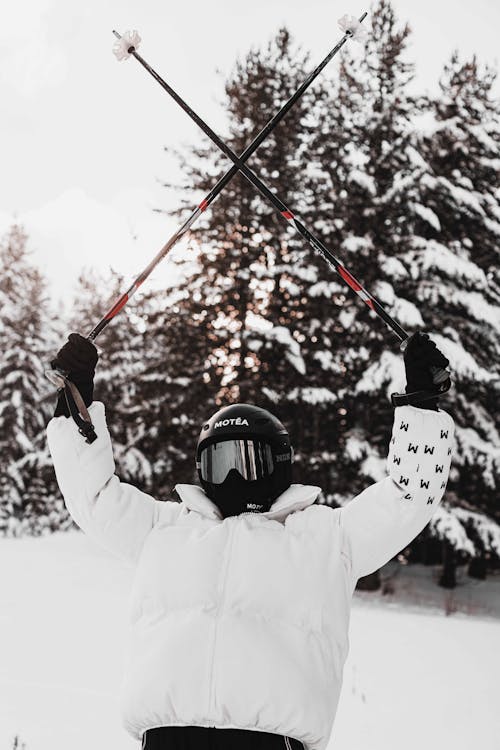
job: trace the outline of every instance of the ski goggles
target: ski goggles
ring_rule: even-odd
[[[231,470],[236,470],[246,481],[254,481],[271,476],[274,470],[274,464],[271,446],[264,441],[252,439],[232,439],[210,444],[201,451],[198,467],[203,480],[213,484],[222,484]]]

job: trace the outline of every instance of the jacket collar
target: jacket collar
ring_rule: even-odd
[[[284,521],[288,515],[312,505],[321,493],[321,487],[293,484],[276,499],[269,511],[253,515],[262,516],[273,520]],[[218,507],[210,500],[201,487],[194,485],[178,484],[175,488],[183,504],[190,510],[196,512],[207,518],[223,520]]]

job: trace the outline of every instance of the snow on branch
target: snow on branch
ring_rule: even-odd
[[[478,292],[468,292],[461,290],[457,290],[453,292],[451,299],[458,305],[465,307],[470,317],[482,323],[486,323],[492,326],[498,334],[500,331],[500,307],[491,305],[487,302],[482,294]]]
[[[484,222],[487,229],[493,234],[500,237],[500,223],[496,221],[494,221],[486,217],[485,216]],[[500,170],[500,163],[499,165],[499,172]]]
[[[481,545],[484,552],[490,552],[500,558],[500,526],[493,520],[482,514],[461,508],[453,508],[452,511],[462,524],[469,534],[474,534]]]
[[[389,277],[395,280],[399,280],[408,277],[408,272],[403,263],[398,259],[394,257],[385,257],[381,263],[381,269],[387,277]]]
[[[400,391],[404,385],[404,370],[402,357],[393,353],[388,351],[384,351],[379,359],[366,369],[362,377],[358,382],[355,389],[355,393],[362,393],[379,392],[385,385],[388,398],[391,393]]]
[[[374,287],[374,294],[384,305],[388,307],[392,315],[404,326],[412,328],[424,327],[424,322],[420,312],[416,305],[408,300],[397,297],[393,287],[389,282],[379,280]]]
[[[441,230],[441,225],[438,217],[433,210],[426,206],[417,203],[411,202],[410,206],[418,216],[419,216],[433,228],[440,233]]]
[[[462,188],[452,183],[446,177],[439,176],[436,180],[437,183],[446,189],[453,199],[459,206],[463,206],[477,214],[484,216],[484,211],[476,192],[471,190]]]
[[[391,352],[385,351],[377,362],[375,362],[366,369],[362,378],[357,382],[355,393],[376,393],[386,386],[387,395],[400,390],[404,384],[404,373],[402,357]]]
[[[266,338],[273,340],[281,344],[286,348],[285,355],[290,364],[301,374],[305,374],[306,368],[301,352],[300,344],[295,340],[289,330],[282,326],[277,326],[266,332]]]
[[[338,395],[323,387],[306,387],[302,388],[293,388],[288,395],[288,400],[293,402],[296,401],[312,405],[327,404],[335,403],[338,399]]]
[[[458,507],[452,507],[442,502],[437,508],[430,522],[429,527],[432,535],[439,539],[448,541],[456,551],[475,557],[480,553],[489,553],[500,559],[500,526],[493,520],[482,514]]]
[[[484,288],[487,284],[487,280],[483,270],[472,261],[460,256],[457,252],[453,252],[443,244],[433,239],[429,240],[416,236],[412,241],[412,246],[416,251],[407,253],[405,257],[411,265],[418,264],[421,270],[426,271],[432,269],[439,270],[451,279],[465,279]]]
[[[463,552],[473,557],[475,556],[476,552],[474,545],[470,540],[461,522],[451,508],[447,508],[444,504],[440,504],[436,509],[434,514],[431,519],[429,526],[432,535],[439,539],[448,541],[455,550]]]
[[[401,298],[397,298],[392,307],[392,312],[395,319],[399,321],[400,324],[409,328],[420,328],[425,326],[424,321],[418,308],[411,301]]]
[[[263,387],[262,389],[262,393],[274,404],[278,404],[280,402],[281,398],[280,394],[276,391],[267,387]]]
[[[374,177],[359,169],[354,169],[349,172],[349,182],[354,183],[366,191],[371,197],[376,196],[377,190],[376,183]]]
[[[335,281],[328,281],[322,280],[312,285],[309,289],[309,297],[318,297],[323,296],[329,299],[335,294],[344,292],[345,288],[345,284]]]
[[[343,374],[345,371],[345,367],[334,355],[330,350],[321,350],[315,352],[313,355],[313,359],[319,362],[322,369],[326,371],[333,372],[337,374]]]
[[[345,442],[345,447],[344,451],[346,456],[350,458],[352,461],[356,462],[373,451],[373,450],[369,442],[355,435],[350,435]]]
[[[463,466],[477,466],[481,467],[484,479],[486,484],[494,490],[497,485],[498,477],[500,474],[500,443],[483,439],[476,430],[470,427],[465,428],[457,424],[456,431],[456,441],[459,449],[455,458],[455,462]]]
[[[368,251],[373,249],[373,243],[370,237],[350,235],[342,240],[341,246],[342,250],[354,253],[365,250]]]
[[[432,337],[436,344],[443,353],[450,361],[451,368],[454,373],[463,378],[473,379],[484,382],[490,382],[497,379],[497,375],[485,369],[478,364],[471,354],[464,349],[460,342],[453,341],[449,338],[433,333]]]

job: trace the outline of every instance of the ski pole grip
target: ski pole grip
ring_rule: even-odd
[[[436,366],[430,366],[429,368],[432,375],[432,378],[435,385],[438,386],[440,392],[444,392],[449,390],[449,386],[446,388],[440,388],[439,387],[451,380],[451,375],[450,371],[444,368]],[[409,336],[401,342],[400,347],[400,351],[404,354],[409,342],[411,337]]]

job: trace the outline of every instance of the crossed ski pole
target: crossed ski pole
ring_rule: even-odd
[[[248,148],[240,158],[232,150],[186,102],[149,64],[137,51],[133,36],[129,36],[131,46],[126,45],[126,56],[133,56],[176,102],[212,141],[233,163],[233,170],[240,171],[243,175],[278,211],[285,220],[291,223],[300,236],[306,240],[340,276],[353,292],[392,329],[401,342],[403,351],[410,335],[387,311],[382,305],[343,264],[304,224],[277,195],[270,190],[267,186],[246,164]],[[419,392],[414,394],[393,394],[393,405],[402,405],[414,401],[434,398],[437,392],[446,392],[450,385],[450,373],[445,369],[433,366],[431,370],[436,392]],[[118,40],[125,39],[118,32],[113,31]],[[360,24],[365,18],[367,13],[363,13],[357,24]],[[338,49],[345,41],[346,37],[337,45]],[[137,34],[136,39],[141,41]]]
[[[343,265],[267,187],[245,164],[249,158],[279,123],[350,37],[358,37],[360,25],[367,16],[366,12],[357,20],[346,16],[338,23],[345,32],[340,40],[238,158],[231,150],[137,52],[136,48],[141,40],[137,32],[127,33],[123,37],[114,30],[115,36],[120,40],[121,54],[115,53],[119,60],[133,55],[201,128],[212,141],[233,161],[233,165],[223,176],[195,209],[176,233],[172,235],[153,259],[112,306],[88,335],[88,340],[93,341],[128,302],[161,261],[192,226],[200,216],[218,196],[234,176],[240,171],[279,211],[286,220],[291,222],[299,233],[339,274],[347,285],[375,312],[392,328],[403,344],[408,338],[408,334],[387,312],[382,306]],[[96,437],[88,412],[80,408],[79,400],[74,396],[75,386],[68,380],[67,373],[49,369],[47,375],[53,384],[64,391],[69,410],[82,435],[91,443]],[[444,383],[450,379],[447,371],[434,368],[434,383],[445,391]]]
[[[157,266],[176,244],[189,230],[200,216],[218,196],[239,170],[239,166],[233,165],[221,178],[190,215],[184,223],[167,241],[157,254],[137,277],[125,292],[121,295],[87,336],[88,340],[94,341],[109,323],[123,308]],[[356,36],[349,25],[347,17],[344,17],[344,34],[333,48],[310,74],[276,114],[269,121],[241,155],[239,162],[245,162],[270,134],[343,46],[350,37]],[[81,399],[75,386],[68,380],[68,373],[53,369],[46,371],[46,376],[64,395],[70,414],[87,442],[93,442],[96,437],[90,417],[86,409],[82,409]],[[121,37],[116,33],[122,47],[121,54],[115,53],[118,59],[125,59],[135,52],[135,47],[141,40],[136,31]],[[357,23],[361,24],[368,13],[364,13]]]
[[[129,287],[105,314],[88,336],[89,340],[93,341],[126,304],[141,285],[145,281],[160,262],[193,225],[204,211],[213,203],[225,187],[240,170],[240,164],[244,164],[276,127],[328,64],[344,45],[349,38],[354,34],[348,27],[341,39],[309,75],[301,85],[270,120],[258,134],[232,166],[221,178],[195,209],[175,234],[171,236],[158,253]],[[166,84],[163,80],[136,52],[136,47],[140,42],[140,38],[137,32],[129,32],[122,36],[114,31],[115,36],[119,39],[122,46],[121,54],[114,51],[118,59],[126,59],[133,54],[148,71],[162,85]],[[359,20],[359,24],[367,17],[366,11]],[[196,114],[191,110],[193,116]]]

